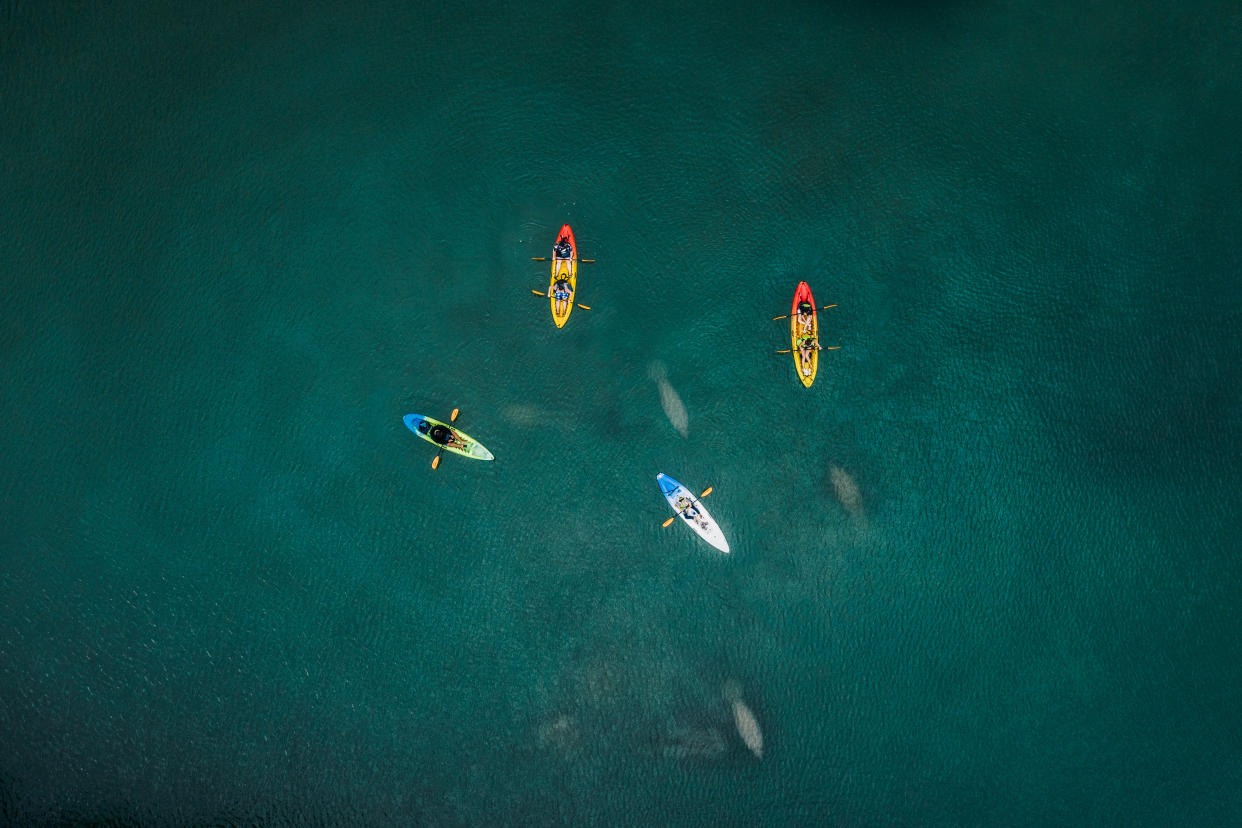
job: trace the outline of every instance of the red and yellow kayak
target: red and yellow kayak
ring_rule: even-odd
[[[810,352],[809,361],[804,365],[799,345],[801,340],[809,336],[818,339],[818,327],[817,312],[811,290],[806,282],[802,281],[798,285],[793,298],[791,316],[790,314],[792,351],[796,372],[804,387],[810,387],[814,381],[818,365],[818,349],[812,348]],[[799,316],[799,309],[805,303],[809,304],[811,311],[810,326],[805,328]]]
[[[563,327],[569,317],[573,307],[576,291],[576,275],[578,263],[578,256],[573,232],[569,225],[565,223],[559,231],[553,252],[549,288],[551,310],[556,327]],[[564,302],[564,314],[557,314],[556,282],[563,277],[569,284],[569,296]],[[569,259],[557,258],[555,248],[563,240],[568,240],[572,253]]]

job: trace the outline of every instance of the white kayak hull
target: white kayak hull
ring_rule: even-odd
[[[690,527],[693,531],[715,548],[726,554],[730,551],[728,543],[718,525],[692,491],[674,479],[660,472],[656,477],[661,490],[669,504],[678,515],[679,520]],[[688,517],[678,509],[677,502],[680,497],[685,497],[693,503],[699,514],[696,518]]]

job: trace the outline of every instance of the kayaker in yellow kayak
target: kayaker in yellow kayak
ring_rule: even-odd
[[[814,308],[811,303],[803,301],[799,305],[797,318],[803,334],[810,334],[814,321]]]
[[[819,343],[817,337],[813,335],[807,335],[799,338],[798,343],[798,347],[801,358],[801,365],[803,374],[809,376],[812,370],[811,356],[813,351],[817,351],[823,349]]]
[[[558,316],[562,316],[567,313],[569,304],[572,298],[573,289],[567,278],[563,276],[558,278],[550,288],[547,295],[556,299],[555,314]]]
[[[571,274],[573,248],[569,241],[568,237],[560,237],[554,245],[554,261],[556,262],[554,274],[558,274],[563,272],[567,275]]]

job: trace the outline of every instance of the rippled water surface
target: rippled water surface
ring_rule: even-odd
[[[0,716],[0,822],[488,824],[1227,825],[1242,821],[1239,578],[1242,209],[1238,202],[1242,17],[1230,3],[852,3],[614,5],[246,3],[7,4],[0,18]],[[820,376],[804,390],[787,355],[789,299],[804,278],[822,305]],[[583,256],[576,309],[564,330],[552,327],[541,262],[566,221]],[[662,471],[701,491],[734,550],[722,557],[670,517],[654,479]],[[442,459],[401,424],[409,411],[446,419],[451,409],[497,460]]]

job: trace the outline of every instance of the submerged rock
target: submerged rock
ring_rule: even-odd
[[[547,424],[551,418],[550,414],[536,405],[528,403],[514,403],[501,408],[501,416],[509,422],[520,427],[532,428]]]
[[[577,748],[580,738],[580,732],[575,720],[568,715],[562,713],[555,717],[544,721],[539,725],[537,737],[540,748],[552,748],[563,754],[572,752]]]
[[[684,437],[688,437],[688,413],[681,399],[675,390],[667,380],[667,372],[662,362],[656,360],[650,364],[648,372],[649,376],[656,384],[659,391],[662,407],[671,424]]]
[[[762,759],[763,753],[763,736],[757,720],[750,708],[742,701],[740,687],[736,681],[730,681],[725,684],[724,692],[726,699],[730,701],[732,705],[735,725],[738,733],[742,740],[757,758]]]
[[[833,465],[830,469],[830,476],[832,485],[837,498],[847,513],[855,519],[864,519],[864,514],[861,495],[857,485],[852,477],[840,467]]]

